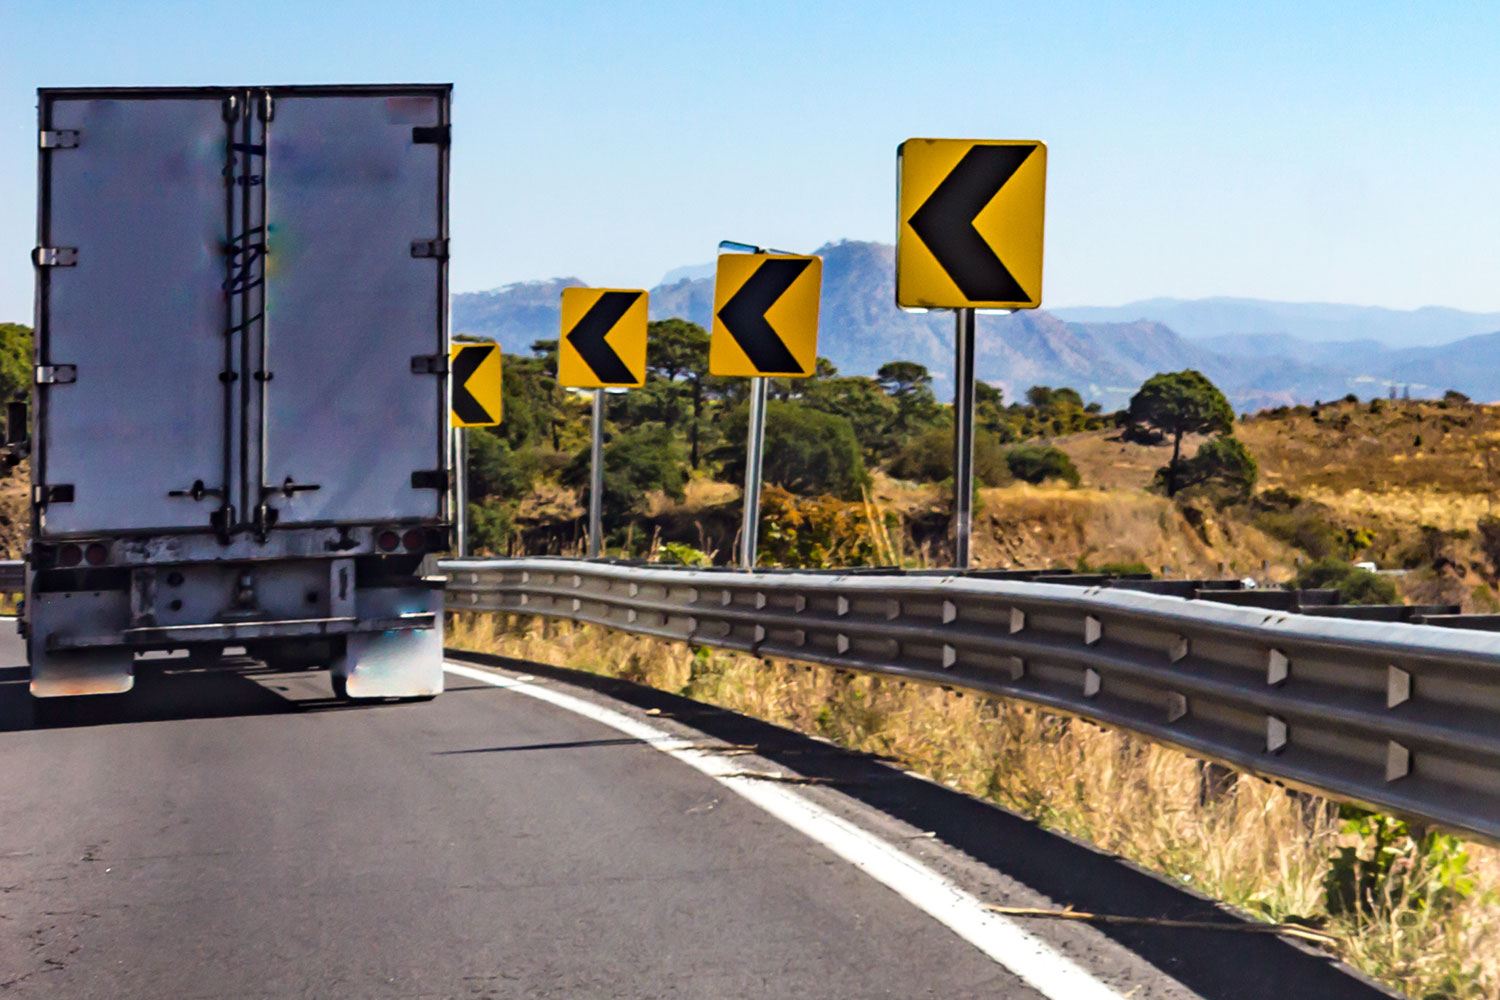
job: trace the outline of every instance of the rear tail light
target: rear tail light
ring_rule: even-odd
[[[77,544],[67,544],[58,549],[57,560],[58,565],[65,567],[76,567],[83,561],[83,550]]]
[[[404,535],[402,541],[406,549],[411,552],[421,552],[425,550],[427,538],[425,532],[420,529],[413,528],[407,531]]]
[[[380,549],[385,552],[391,552],[395,551],[400,543],[400,539],[396,532],[391,530],[387,530],[380,533],[377,539],[377,544]]]
[[[107,561],[108,555],[108,549],[104,544],[96,542],[88,545],[84,552],[84,558],[91,566],[98,566],[103,564]]]

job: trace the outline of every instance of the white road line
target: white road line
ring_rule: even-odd
[[[1098,980],[1078,964],[1008,918],[988,911],[979,900],[924,864],[876,836],[830,812],[786,786],[743,777],[734,762],[698,748],[695,744],[621,713],[550,688],[459,664],[445,663],[447,672],[521,693],[588,718],[641,741],[708,775],[882,883],[1052,1000],[1122,1000],[1121,995]]]

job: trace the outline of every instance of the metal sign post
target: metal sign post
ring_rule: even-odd
[[[456,466],[454,482],[455,515],[454,519],[456,551],[460,558],[468,555],[467,544],[467,436],[463,427],[454,427],[453,432],[454,437],[453,448],[456,458]]]
[[[741,568],[751,572],[756,567],[768,377],[803,378],[812,376],[816,367],[816,344],[823,260],[815,255],[797,255],[728,240],[720,242],[715,274],[713,322],[710,337],[709,370],[712,375],[751,378],[741,550]]]
[[[598,558],[602,550],[602,515],[603,459],[602,454],[605,392],[603,388],[595,388],[593,392],[592,410],[589,521],[588,558]]]
[[[970,550],[973,522],[973,452],[974,430],[976,317],[973,308],[956,309],[954,416],[955,420],[953,477],[954,489],[954,568],[970,569]]]
[[[956,309],[954,420],[954,567],[970,568],[973,519],[973,476],[975,341],[975,309],[1008,310],[1037,308],[1041,305],[1047,147],[1038,141],[911,138],[897,149],[898,222],[896,260],[896,303],[905,310]]]
[[[763,377],[752,377],[751,385],[746,462],[742,540],[742,568],[751,572],[756,566],[759,515],[761,494],[765,415],[768,380]]]

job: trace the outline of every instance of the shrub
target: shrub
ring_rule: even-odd
[[[682,459],[670,431],[666,427],[657,426],[616,435],[603,449],[604,468],[601,504],[603,517],[614,519],[624,517],[645,493],[659,489],[678,502],[685,498],[685,478]],[[583,488],[586,494],[590,471],[590,451],[586,448],[578,453],[563,474],[563,484]]]
[[[659,550],[659,561],[666,564],[702,567],[707,567],[713,565],[710,557],[702,551],[685,543],[677,542],[665,542]]]
[[[1036,445],[1023,445],[1010,449],[1006,454],[1006,461],[1011,474],[1017,479],[1034,484],[1038,484],[1050,479],[1060,479],[1072,486],[1077,486],[1080,479],[1079,473],[1067,454],[1055,447]]]
[[[1327,519],[1325,508],[1313,503],[1301,503],[1286,509],[1264,509],[1256,515],[1254,523],[1261,530],[1300,549],[1316,560],[1341,552],[1345,541],[1345,533]]]
[[[941,482],[953,477],[953,429],[950,423],[932,427],[918,435],[901,448],[888,467],[891,474],[897,478],[921,482]],[[999,486],[1011,481],[1011,474],[1006,462],[1005,454],[995,435],[981,428],[975,428],[973,464],[975,481],[984,486]]]
[[[468,448],[467,463],[469,496],[473,501],[491,497],[509,501],[518,500],[528,492],[540,470],[540,462],[532,449],[515,449],[492,428],[469,430],[467,440]]]
[[[509,555],[510,544],[516,533],[513,508],[507,504],[494,502],[468,503],[468,529],[467,544],[471,554]]]
[[[848,419],[791,402],[771,401],[767,405],[763,460],[763,481],[801,495],[831,495],[847,500],[858,499],[870,483],[860,446]],[[727,442],[715,455],[724,462],[723,475],[731,481],[743,481],[745,465],[745,437],[748,424],[747,409],[738,407],[725,421]]]
[[[759,564],[801,568],[824,568],[838,566],[872,565],[889,561],[888,533],[894,528],[893,515],[877,516],[865,502],[845,502],[831,496],[803,498],[769,485],[762,498]]]
[[[1395,586],[1389,579],[1356,567],[1337,558],[1327,557],[1300,569],[1295,580],[1297,588],[1337,590],[1344,604],[1399,604]]]

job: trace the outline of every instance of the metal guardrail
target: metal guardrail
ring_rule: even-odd
[[[1500,841],[1500,634],[1475,629],[1307,614],[1114,587],[957,575],[879,573],[735,572],[536,558],[444,561],[447,610],[537,614],[593,623],[645,635],[934,683],[1028,702],[1136,732],[1269,779]]]

